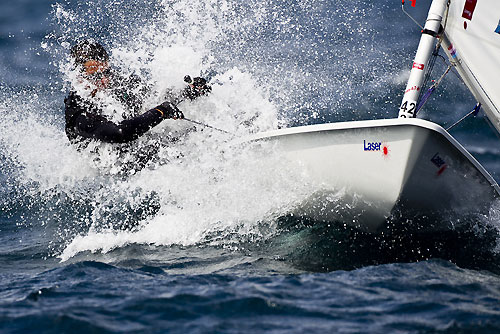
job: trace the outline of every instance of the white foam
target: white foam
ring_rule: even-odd
[[[76,196],[81,203],[87,203],[92,210],[90,217],[74,217],[75,224],[88,220],[91,229],[83,232],[60,231],[65,248],[59,255],[64,261],[81,252],[106,252],[132,243],[162,245],[191,245],[206,241],[217,242],[211,235],[222,233],[224,243],[259,231],[259,223],[271,224],[275,218],[288,212],[315,189],[298,166],[292,166],[270,147],[237,146],[232,144],[233,136],[184,121],[165,121],[139,142],[157,140],[165,143],[159,154],[160,162],[152,169],[146,168],[125,179],[121,178],[117,166],[122,158],[112,150],[101,148],[98,161],[90,153],[92,146],[78,154],[69,144],[65,136],[61,117],[55,119],[56,125],[26,110],[48,110],[53,108],[32,100],[20,105],[15,97],[8,107],[24,117],[5,117],[1,120],[8,130],[0,135],[10,155],[20,162],[23,182],[38,182],[41,192],[52,189]],[[142,2],[88,2],[77,9],[62,4],[54,5],[55,31],[43,41],[43,49],[50,51],[65,80],[65,87],[78,85],[78,73],[73,70],[67,56],[70,47],[77,40],[106,31],[110,38],[101,41],[111,52],[112,64],[126,74],[135,73],[152,85],[154,94],[148,100],[148,108],[162,101],[162,93],[169,89],[182,89],[184,74],[208,76],[213,87],[212,93],[195,101],[184,101],[179,106],[189,118],[229,132],[240,138],[250,133],[276,128],[279,122],[286,123],[287,119],[279,119],[279,115],[295,117],[304,113],[316,119],[318,105],[325,102],[333,110],[350,99],[357,99],[365,83],[354,83],[350,72],[362,58],[364,67],[376,62],[367,56],[351,60],[353,53],[344,43],[330,53],[320,54],[313,48],[302,48],[293,42],[306,30],[276,4],[263,2],[162,0],[150,6],[161,5],[160,10],[151,15],[132,6],[148,6]],[[161,209],[155,216],[145,219],[138,230],[130,232],[107,229],[110,217],[121,212],[119,204],[136,204],[153,191],[157,195]],[[352,11],[338,9],[334,17],[340,17],[339,32],[370,38],[370,30],[355,15],[365,15],[365,3],[359,2]],[[102,104],[112,107],[106,113],[117,118],[123,111],[118,102],[103,95]],[[324,55],[340,70],[329,72],[314,67]],[[284,40],[278,41],[268,37],[259,45],[263,33],[262,29],[265,25]],[[175,143],[168,143],[167,135],[175,136],[194,126],[196,130]],[[299,8],[313,15],[318,4],[304,4]],[[319,40],[331,36],[323,25],[317,32]],[[355,52],[364,51],[363,42],[350,43]],[[280,54],[282,49],[290,55],[277,60],[269,55]],[[297,63],[294,57],[305,54],[309,62]],[[30,131],[30,138],[19,138],[21,134]],[[327,97],[325,101],[318,101],[317,94]]]
[[[127,187],[139,187],[144,191],[155,191],[160,198],[161,208],[155,217],[144,221],[141,230],[134,232],[92,232],[74,239],[59,256],[64,261],[81,251],[104,252],[133,243],[161,245],[192,245],[206,241],[207,235],[228,231],[235,232],[238,238],[250,233],[259,233],[259,224],[263,222],[269,224],[276,218],[292,210],[295,204],[309,195],[314,188],[305,175],[301,175],[299,166],[292,166],[270,147],[257,149],[253,147],[230,147],[228,143],[210,141],[200,142],[201,135],[197,134],[185,144],[187,156],[170,164],[160,166],[154,170],[144,170],[137,174],[127,183]],[[223,241],[228,243],[236,241],[229,238]]]
[[[50,189],[57,187],[63,191],[72,191],[75,184],[87,178],[95,176],[95,171],[91,166],[85,156],[80,155],[69,144],[61,125],[52,124],[51,122],[60,121],[62,118],[54,118],[43,112],[51,107],[49,103],[39,98],[37,94],[24,92],[3,99],[4,103],[0,109],[0,120],[2,127],[0,134],[0,141],[9,159],[16,162],[20,176],[17,181],[26,184],[37,183],[38,191],[42,193]]]

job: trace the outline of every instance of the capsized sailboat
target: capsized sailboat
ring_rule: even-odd
[[[313,195],[296,206],[294,213],[317,221],[342,221],[366,231],[377,233],[385,229],[389,218],[397,213],[401,222],[426,217],[433,222],[438,222],[451,215],[472,212],[487,213],[492,204],[500,198],[500,188],[492,177],[471,154],[440,125],[416,117],[419,108],[425,101],[425,96],[419,100],[423,86],[424,78],[431,55],[438,42],[448,55],[451,66],[455,67],[474,96],[498,131],[500,131],[500,91],[496,83],[500,75],[500,67],[497,63],[500,59],[500,3],[496,0],[434,0],[431,5],[414,61],[401,106],[398,118],[313,125],[283,129],[255,135],[251,140],[270,142],[290,160],[298,163],[321,188]],[[433,223],[419,228],[432,230],[450,227]],[[338,194],[344,205],[339,205]]]

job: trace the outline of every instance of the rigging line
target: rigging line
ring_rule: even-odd
[[[416,110],[416,114],[424,106],[430,96],[438,86],[442,80],[450,70],[452,67],[452,65],[448,65],[445,61],[445,63],[448,67],[445,72],[426,92],[422,97],[422,90],[420,93]],[[439,39],[433,52],[426,75],[422,87],[426,87],[432,73],[436,60],[439,55],[439,53],[441,46],[441,39]]]
[[[433,56],[430,61],[429,67],[424,80],[422,87],[426,87],[430,78],[430,76],[434,68],[436,60],[439,57],[443,61],[447,68],[443,75],[431,86],[423,96],[421,96],[421,91],[418,100],[419,102],[416,109],[416,114],[425,105],[431,95],[451,69],[454,69],[453,73],[456,75],[463,81],[457,73],[455,73],[455,66],[456,65],[452,63],[448,64],[443,56],[439,55],[442,43],[442,38],[441,34],[444,34],[447,24],[449,14],[449,10],[450,0],[448,0],[446,8],[445,16],[444,25],[441,26],[439,38],[432,55]]]
[[[435,47],[430,60],[428,67],[427,73],[426,73],[422,87],[423,88],[427,87],[430,78],[435,65],[436,60],[439,55],[444,61],[444,57],[440,56],[439,53],[441,46],[442,42],[442,38],[441,34],[444,34],[447,24],[449,14],[449,10],[450,0],[448,0],[446,8],[445,16],[444,21],[444,25],[441,25],[440,30],[438,34],[438,40]],[[430,94],[429,92],[432,88],[431,94],[434,89],[433,90],[432,86],[422,98],[422,89],[420,92],[419,96],[417,100],[419,101],[420,108],[417,108],[417,112],[422,107],[425,102],[421,103],[421,102],[426,96]],[[448,65],[445,60],[445,65],[449,66]],[[403,4],[404,6],[404,0],[402,0]]]
[[[474,109],[457,121],[452,125],[446,129],[448,131],[460,123],[468,117],[473,114],[474,114],[475,117],[479,111],[481,107],[481,103],[477,103],[477,104]]]
[[[446,76],[453,66],[451,65],[449,65],[445,72],[441,75],[441,76],[428,90],[424,95],[417,106],[416,113],[425,105],[428,100],[430,96],[439,85],[444,78]]]
[[[451,64],[452,68],[452,71],[451,71],[460,81],[461,82],[465,85],[465,83],[463,79],[459,74],[456,69],[456,64]]]
[[[408,12],[406,12],[404,8],[405,2],[406,1],[402,0],[402,5],[401,7],[403,12],[418,26],[423,30],[425,28],[419,24]]]
[[[461,77],[458,73],[456,69],[456,64],[452,62],[448,63],[447,59],[444,56],[437,54],[446,66],[453,66],[452,71],[452,73],[464,83],[465,83]],[[448,0],[445,15],[444,25],[442,27],[442,34],[445,34],[446,29],[449,16],[449,13],[451,0]],[[441,46],[442,42],[442,36],[440,36],[438,46]]]
[[[212,126],[201,122],[184,117],[183,120],[190,122],[194,124],[200,125],[220,132],[234,136],[235,136],[235,134]],[[181,99],[175,103],[175,105],[176,107],[186,100],[185,99]]]
[[[427,87],[430,77],[434,68],[434,67],[439,50],[440,44],[438,43],[435,48],[433,52],[432,57],[430,60],[427,71],[425,76],[424,81],[421,87],[423,88]],[[422,89],[417,100],[420,102],[418,104],[422,103],[420,101],[423,99],[422,94],[423,89]],[[418,112],[418,107],[417,110]]]
[[[464,84],[465,84],[464,80],[462,78],[458,73],[456,69],[456,63],[449,63],[444,56],[440,55],[438,55],[439,57],[442,61],[444,65],[448,66],[452,66],[452,68],[451,72]]]
[[[429,81],[434,68],[437,57],[440,56],[439,53],[441,46],[442,42],[442,38],[440,34],[444,33],[447,23],[449,11],[449,7],[450,1],[448,0],[445,16],[444,25],[445,26],[441,25],[440,30],[438,34],[438,40],[432,54],[424,80],[424,81],[421,87],[423,88],[427,87]],[[423,90],[421,90],[417,100],[420,107],[416,110],[417,112],[424,105],[426,100],[425,99],[423,103],[421,102],[424,98],[428,98],[428,94],[429,96],[435,88],[431,87],[422,97]],[[403,4],[404,6],[404,0],[402,0]],[[445,61],[446,66],[447,65]]]
[[[234,137],[234,134],[230,132],[220,129],[204,123],[194,120],[187,118],[183,118],[183,120],[188,121],[192,123],[206,127],[223,133],[233,135]]]
[[[443,34],[445,30],[447,25],[449,15],[449,11],[451,2],[451,0],[448,0],[446,8],[445,19],[443,27]]]

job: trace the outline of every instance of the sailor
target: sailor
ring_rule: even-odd
[[[79,74],[80,80],[85,82],[87,93],[85,97],[81,96],[73,89],[65,100],[66,133],[71,143],[76,144],[94,139],[99,141],[111,143],[127,143],[135,140],[166,119],[183,119],[184,115],[171,101],[167,101],[138,115],[143,103],[140,95],[146,95],[147,86],[137,88],[140,84],[140,80],[136,77],[125,79],[111,72],[109,65],[109,55],[103,46],[96,42],[89,40],[85,40],[75,45],[71,50],[71,57]],[[113,122],[107,118],[94,101],[97,93],[107,91],[128,108],[133,117],[127,117],[121,122]],[[211,87],[206,84],[206,80],[202,78],[191,78],[187,75],[185,79],[190,85],[182,92],[181,96],[192,99],[210,92]],[[139,95],[132,93],[139,91]]]
[[[148,96],[150,88],[142,83],[138,76],[122,77],[110,69],[108,53],[102,45],[92,40],[85,40],[73,46],[70,54],[77,73],[78,78],[74,85],[80,88],[73,87],[65,101],[65,128],[68,139],[79,150],[86,148],[92,141],[97,142],[92,149],[95,161],[100,161],[99,151],[104,143],[111,143],[113,148],[120,156],[117,167],[120,172],[126,174],[130,171],[137,171],[142,169],[151,161],[158,157],[161,144],[159,140],[145,140],[138,143],[137,139],[166,119],[183,119],[184,115],[175,105],[184,99],[194,99],[210,92],[211,88],[203,78],[186,76],[183,80],[188,84],[184,90],[175,94],[170,91],[168,100],[155,107],[143,112],[144,97]],[[102,111],[114,108],[106,103],[113,100],[119,102],[126,111],[121,115],[122,121],[114,121]],[[167,141],[172,142],[179,138],[168,137]]]

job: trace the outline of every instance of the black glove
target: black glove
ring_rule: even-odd
[[[190,85],[183,90],[183,96],[184,96],[192,100],[193,100],[198,97],[204,95],[206,95],[211,92],[212,89],[210,85],[208,85],[206,79],[200,77],[196,77],[193,79],[188,75],[184,76],[184,81]]]
[[[167,101],[160,105],[155,108],[154,109],[159,111],[164,119],[183,119],[184,117],[183,113],[173,104]]]

